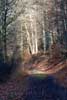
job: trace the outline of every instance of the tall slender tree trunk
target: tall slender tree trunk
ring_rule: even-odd
[[[21,35],[20,40],[20,53],[22,56],[23,52],[23,48],[24,50],[23,45],[23,38],[22,27],[22,22],[21,24],[21,30],[20,37]]]
[[[25,27],[27,35],[27,40],[29,48],[32,54],[32,49],[30,37],[30,34],[27,27],[26,23],[25,22]]]
[[[32,49],[32,54],[36,53],[35,52],[35,33],[33,31],[33,23],[32,25],[33,21],[31,13],[30,15],[30,19],[31,31],[31,37]]]
[[[4,54],[4,62],[8,61],[7,60],[7,35],[6,31],[7,33],[6,29],[7,27],[6,20],[7,16],[5,15],[7,15],[7,11],[6,4],[5,5],[5,9],[3,17],[2,15],[3,19],[3,24],[2,28],[3,32],[3,42]]]
[[[66,1],[62,0],[61,0],[61,4],[62,16],[63,29],[63,40],[65,49],[67,49],[67,19],[66,16],[67,18],[66,12],[65,3],[64,2]]]
[[[37,55],[38,51],[38,42],[37,31],[36,20],[35,18],[35,51]]]
[[[42,24],[43,28],[43,43],[44,53],[46,50],[46,38],[45,33],[45,29],[44,20]]]

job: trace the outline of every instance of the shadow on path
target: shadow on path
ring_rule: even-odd
[[[43,79],[39,78],[41,79],[34,77],[29,77],[28,80],[29,86],[26,92],[26,94],[24,98],[24,100],[67,100],[67,89],[66,89],[63,87],[59,85],[54,82],[52,77],[42,78]]]

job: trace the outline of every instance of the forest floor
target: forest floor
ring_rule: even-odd
[[[27,77],[24,76],[24,77],[19,76],[19,79],[18,77],[14,78],[12,77],[9,79],[7,79],[7,82],[3,83],[0,84],[0,100],[25,100],[23,99],[24,95],[25,91],[26,91],[27,83]]]
[[[6,81],[8,82],[1,84],[0,85],[0,100],[59,100],[57,99],[62,100],[67,100],[67,76],[66,78],[67,72],[67,59],[64,59],[60,57],[54,58],[51,57],[51,60],[50,57],[38,54],[39,55],[33,55],[32,58],[31,58],[27,60],[23,63],[21,65],[11,76],[9,80]],[[58,93],[57,91],[58,89]],[[49,93],[49,97],[48,95]]]
[[[20,70],[21,68],[21,72],[24,71],[28,74],[31,75],[33,75],[42,74],[40,75],[44,74],[42,75],[47,76],[51,75],[61,83],[63,83],[61,84],[67,87],[67,76],[66,78],[67,74],[67,59],[65,59],[61,56],[57,56],[53,57],[54,56],[47,56],[46,54],[46,56],[42,54],[41,55],[39,54],[37,55],[33,55],[32,58],[28,59],[23,65],[24,67],[21,66]]]
[[[55,82],[53,77],[52,76],[44,77],[39,76],[35,77],[37,76],[33,76],[29,75],[31,76],[27,76],[21,77],[21,76],[16,78],[12,78],[7,81],[6,83],[2,84],[0,84],[0,100],[67,100],[67,88],[65,88],[59,84],[58,84]]]

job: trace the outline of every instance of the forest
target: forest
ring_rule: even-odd
[[[48,75],[51,74],[59,73],[60,70],[67,69],[67,0],[0,0],[0,74],[1,80],[5,76],[1,77],[2,75],[6,75],[7,77],[7,74],[12,73],[17,69],[19,65],[21,70],[22,70],[21,73],[23,73],[23,71],[28,74],[43,73]],[[66,77],[66,73],[64,71],[65,75]]]
[[[67,100],[67,52],[67,0],[0,0],[0,100]]]

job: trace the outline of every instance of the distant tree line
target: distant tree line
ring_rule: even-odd
[[[17,55],[17,50],[21,56],[24,56],[24,53],[28,52],[29,53],[32,55],[32,54],[36,54],[40,52],[42,52],[51,51],[52,45],[56,43],[57,45],[62,46],[64,50],[67,50],[67,0],[46,0],[48,1],[40,0],[29,0],[31,1],[23,0],[0,0],[0,58],[4,60],[3,61],[10,59],[15,56],[15,58],[18,54]],[[15,51],[15,55],[14,53]]]

